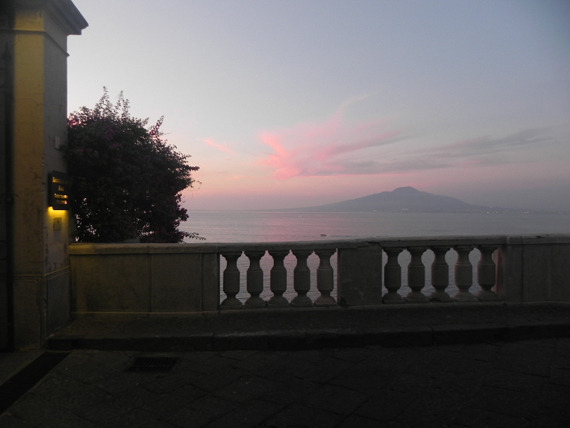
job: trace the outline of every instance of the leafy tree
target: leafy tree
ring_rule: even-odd
[[[129,112],[129,103],[120,92],[116,105],[111,102],[107,91],[104,87],[104,95],[92,110],[84,106],[68,116],[68,143],[66,153],[69,174],[72,180],[70,206],[75,219],[76,240],[82,242],[120,242],[130,239],[140,237],[141,242],[180,242],[186,237],[202,239],[197,235],[178,230],[180,223],[188,218],[187,210],[181,207],[181,191],[195,183],[190,174],[200,168],[186,164],[189,156],[176,152],[176,147],[168,144],[161,136],[160,128],[164,118],[159,119],[154,126],[147,126],[148,121],[132,117]]]

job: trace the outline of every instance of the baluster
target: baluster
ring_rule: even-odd
[[[241,256],[242,252],[240,251],[229,252],[221,253],[226,260],[227,263],[226,268],[223,273],[223,290],[227,297],[223,301],[220,306],[221,309],[242,309],[242,303],[235,297],[239,293],[240,285],[240,272],[237,266],[237,259]]]
[[[477,267],[478,284],[482,287],[476,296],[482,301],[497,301],[501,300],[491,288],[495,285],[496,271],[496,267],[492,257],[493,252],[495,251],[497,247],[492,245],[482,245],[477,247],[481,253],[481,257]]]
[[[334,288],[334,272],[330,262],[330,257],[337,251],[333,249],[314,250],[319,257],[320,261],[317,271],[317,288],[321,295],[315,300],[315,306],[336,306],[337,304],[335,299],[330,294]]]
[[[459,290],[453,297],[453,299],[459,302],[478,302],[479,300],[474,295],[469,292],[469,289],[472,285],[472,280],[473,274],[472,269],[472,265],[469,259],[469,254],[473,248],[473,246],[467,245],[454,246],[455,251],[458,253],[458,258],[455,267],[455,281],[456,285]]]
[[[273,295],[268,302],[268,306],[273,308],[284,307],[289,307],[289,302],[283,295],[287,288],[287,272],[284,263],[284,258],[289,254],[289,250],[270,250],[269,253],[273,258],[274,262],[273,266],[270,272],[270,287]]]
[[[310,250],[292,250],[297,260],[294,270],[294,288],[297,294],[291,302],[291,307],[309,307],[313,306],[313,302],[307,295],[310,289],[310,271],[307,264],[307,258],[314,251]]]
[[[250,296],[246,301],[243,307],[248,309],[261,308],[265,307],[265,301],[259,296],[263,291],[263,272],[260,266],[260,260],[266,252],[264,251],[245,251],[245,255],[249,258],[250,264],[247,273],[247,290]]]
[[[430,301],[445,303],[453,303],[454,301],[445,290],[449,284],[449,267],[446,261],[445,257],[450,248],[451,247],[433,247],[432,250],[434,253],[435,257],[431,267],[431,282],[435,290],[429,297]]]
[[[387,255],[387,262],[384,269],[384,282],[385,286],[388,291],[382,298],[383,303],[388,304],[404,304],[405,300],[397,293],[401,286],[401,268],[398,261],[398,256],[404,248],[383,248]]]
[[[408,266],[408,285],[412,291],[405,298],[406,302],[411,303],[429,303],[429,300],[421,291],[425,285],[425,267],[421,259],[422,255],[427,249],[423,247],[409,247],[408,250],[411,255],[411,260]]]

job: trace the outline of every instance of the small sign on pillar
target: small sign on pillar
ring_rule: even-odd
[[[49,199],[48,204],[55,210],[69,210],[69,195],[70,183],[69,176],[64,173],[54,171],[48,175],[49,185],[49,190],[48,188]]]

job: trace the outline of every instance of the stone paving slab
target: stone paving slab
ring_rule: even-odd
[[[231,311],[218,314],[178,314],[144,316],[129,314],[109,314],[105,316],[82,316],[49,340],[51,350],[74,350],[70,355],[0,417],[0,427],[229,427],[425,427],[519,427],[566,426],[570,407],[570,306],[550,304],[434,305],[356,309],[339,309]],[[136,356],[167,356],[177,358],[173,371],[161,373],[136,373],[125,371]],[[12,354],[1,360],[4,378],[34,359],[32,353]]]
[[[99,314],[95,316],[83,315],[48,341],[48,347],[53,350],[90,349],[108,350],[173,351],[218,351],[238,349],[272,350],[303,349],[376,345],[388,346],[420,346],[519,340],[552,337],[570,337],[570,305],[560,304],[442,304],[391,306],[364,308],[327,308],[271,310],[246,310],[199,314]]]
[[[31,351],[1,352],[0,353],[0,385],[2,384],[42,354],[45,350],[33,350]]]
[[[536,340],[431,346],[392,347],[372,346],[295,350],[278,350],[178,351],[160,352],[75,350],[32,389],[0,416],[0,426],[4,428],[57,427],[152,427],[165,428],[264,427],[268,428],[303,427],[344,428],[359,427],[567,427],[570,419],[570,338],[556,337]],[[135,357],[159,357],[177,358],[174,367],[166,372],[126,372]]]

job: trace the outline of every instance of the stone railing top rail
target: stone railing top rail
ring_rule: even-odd
[[[338,240],[312,241],[262,242],[214,243],[155,244],[126,244],[122,243],[106,244],[84,243],[72,244],[68,247],[71,255],[103,254],[146,254],[191,253],[214,253],[236,251],[275,250],[330,249],[341,249],[365,247],[371,244],[377,244],[385,248],[396,247],[429,246],[492,245],[529,245],[552,244],[570,244],[570,234],[527,234],[514,236],[500,235],[464,235],[452,236],[388,237]]]
[[[155,243],[151,244],[119,243],[77,243],[69,245],[69,255],[76,255],[127,254],[168,254],[191,253],[216,253],[220,250],[217,244],[206,243],[192,244],[163,244]]]
[[[570,234],[524,234],[522,235],[468,235],[417,237],[391,237],[368,239],[367,242],[372,242],[377,243],[384,247],[403,246],[407,246],[458,245],[512,245],[523,244],[527,245],[552,244],[566,244],[570,243]]]

